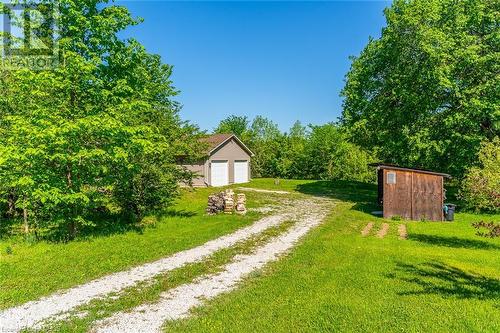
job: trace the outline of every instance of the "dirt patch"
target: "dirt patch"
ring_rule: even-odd
[[[407,231],[406,225],[402,224],[401,223],[398,227],[398,229],[399,239],[404,240],[406,240],[408,236]]]
[[[385,223],[383,223],[381,227],[376,236],[379,238],[384,238],[385,236],[388,232],[389,228],[389,224]]]
[[[361,232],[361,235],[364,237],[368,236],[370,232],[373,227],[374,223],[372,222],[371,222],[367,224]]]

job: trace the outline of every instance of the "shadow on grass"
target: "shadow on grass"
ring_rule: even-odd
[[[448,247],[457,248],[477,249],[492,250],[496,250],[500,249],[500,246],[485,241],[479,240],[468,239],[456,237],[450,237],[433,235],[419,234],[410,234],[408,238],[410,240],[416,241],[432,245]]]
[[[84,239],[99,236],[109,236],[115,234],[120,234],[128,232],[136,232],[142,234],[145,229],[149,227],[155,227],[157,223],[160,223],[163,218],[170,218],[174,217],[181,218],[189,218],[198,214],[193,211],[171,209],[167,209],[147,216],[140,221],[136,221],[132,218],[128,218],[120,216],[103,216],[96,219],[97,222],[95,227],[83,229],[78,237]]]
[[[153,228],[165,218],[189,218],[198,215],[196,211],[169,209],[151,214],[138,221],[133,218],[124,216],[117,214],[103,214],[95,213],[87,219],[93,223],[91,224],[78,227],[76,237],[69,237],[68,228],[67,224],[55,225],[49,226],[43,233],[39,233],[36,229],[31,233],[29,239],[42,240],[54,243],[65,243],[74,240],[89,240],[99,237],[107,237],[112,235],[123,234],[129,232],[135,232],[141,234],[148,228]],[[9,220],[5,219],[0,219],[0,239],[12,237],[21,240],[27,238],[22,232],[21,221],[13,219]]]
[[[446,297],[453,297],[461,299],[500,300],[500,280],[474,273],[470,273],[455,267],[439,262],[429,262],[418,265],[413,265],[401,263],[397,263],[396,272],[389,277],[413,284],[421,288],[419,290],[402,292],[398,295],[425,295],[434,294]]]
[[[7,218],[0,216],[0,239],[2,239],[10,236],[13,232],[13,230],[16,226],[20,226],[21,222],[17,219],[11,218]]]
[[[317,181],[311,183],[301,184],[297,186],[296,190],[305,194],[335,199],[355,203],[352,209],[368,213],[379,209],[377,202],[377,185],[354,181]]]
[[[180,210],[170,209],[156,215],[158,216],[155,216],[159,219],[163,217],[172,217],[189,218],[197,215],[198,214],[194,211]]]

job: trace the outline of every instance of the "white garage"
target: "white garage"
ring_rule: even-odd
[[[228,161],[224,161],[214,160],[212,161],[211,162],[211,185],[214,186],[224,186],[229,184],[229,170]]]
[[[245,183],[249,181],[249,172],[248,161],[246,160],[236,160],[234,163],[234,183]]]
[[[182,164],[185,169],[191,172],[195,175],[190,185],[198,187],[205,186],[224,186],[239,183],[249,182],[251,179],[251,159],[254,155],[252,151],[234,134],[215,134],[200,139],[200,144],[206,148],[206,157],[198,161],[194,164]]]

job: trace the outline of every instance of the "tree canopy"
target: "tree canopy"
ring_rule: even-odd
[[[500,132],[500,73],[499,2],[492,0],[466,0],[462,1],[446,0],[396,0],[385,12],[387,27],[383,29],[381,39],[371,39],[359,57],[354,58],[342,94],[345,100],[342,121],[343,125],[348,128],[354,142],[377,153],[382,160],[409,166],[417,166],[445,171],[460,177],[468,167],[475,163],[480,144],[484,140],[492,140]]]

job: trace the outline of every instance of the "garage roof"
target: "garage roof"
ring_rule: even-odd
[[[201,138],[200,141],[201,141],[208,144],[207,153],[208,155],[212,154],[215,150],[223,145],[230,140],[234,138],[241,146],[244,150],[248,152],[251,156],[254,156],[254,154],[236,135],[228,133],[222,133],[218,134],[214,134],[207,137]]]

